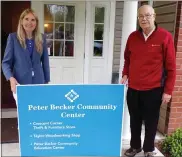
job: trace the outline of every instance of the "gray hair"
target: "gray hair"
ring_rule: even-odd
[[[154,15],[155,13],[156,15],[154,8],[150,5],[144,4],[146,5],[142,5],[140,8],[139,6],[138,13],[139,15],[140,10],[145,7],[147,7],[151,9]]]

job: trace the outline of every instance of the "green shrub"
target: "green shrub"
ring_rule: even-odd
[[[170,135],[165,138],[162,144],[162,149],[164,153],[168,154],[172,157],[182,157],[182,128],[178,128],[177,130]]]

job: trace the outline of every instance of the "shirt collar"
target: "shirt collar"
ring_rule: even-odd
[[[148,35],[146,35],[143,31],[143,33],[145,40],[154,32],[155,28],[155,25],[154,27]]]

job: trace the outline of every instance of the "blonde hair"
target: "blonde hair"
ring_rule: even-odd
[[[23,27],[22,22],[25,16],[29,14],[29,13],[33,14],[34,18],[35,16],[36,22],[36,27],[33,32],[33,36],[35,41],[36,50],[40,53],[42,53],[43,47],[43,41],[42,36],[39,29],[39,22],[38,17],[35,13],[34,10],[30,9],[27,9],[23,11],[20,16],[17,30],[17,37],[20,43],[23,48],[26,48],[26,43],[25,41],[26,33]]]

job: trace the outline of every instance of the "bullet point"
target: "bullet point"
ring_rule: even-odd
[[[29,136],[32,137],[32,135]]]
[[[30,124],[32,124],[31,122]]]
[[[29,144],[32,145],[32,144],[33,143]]]

